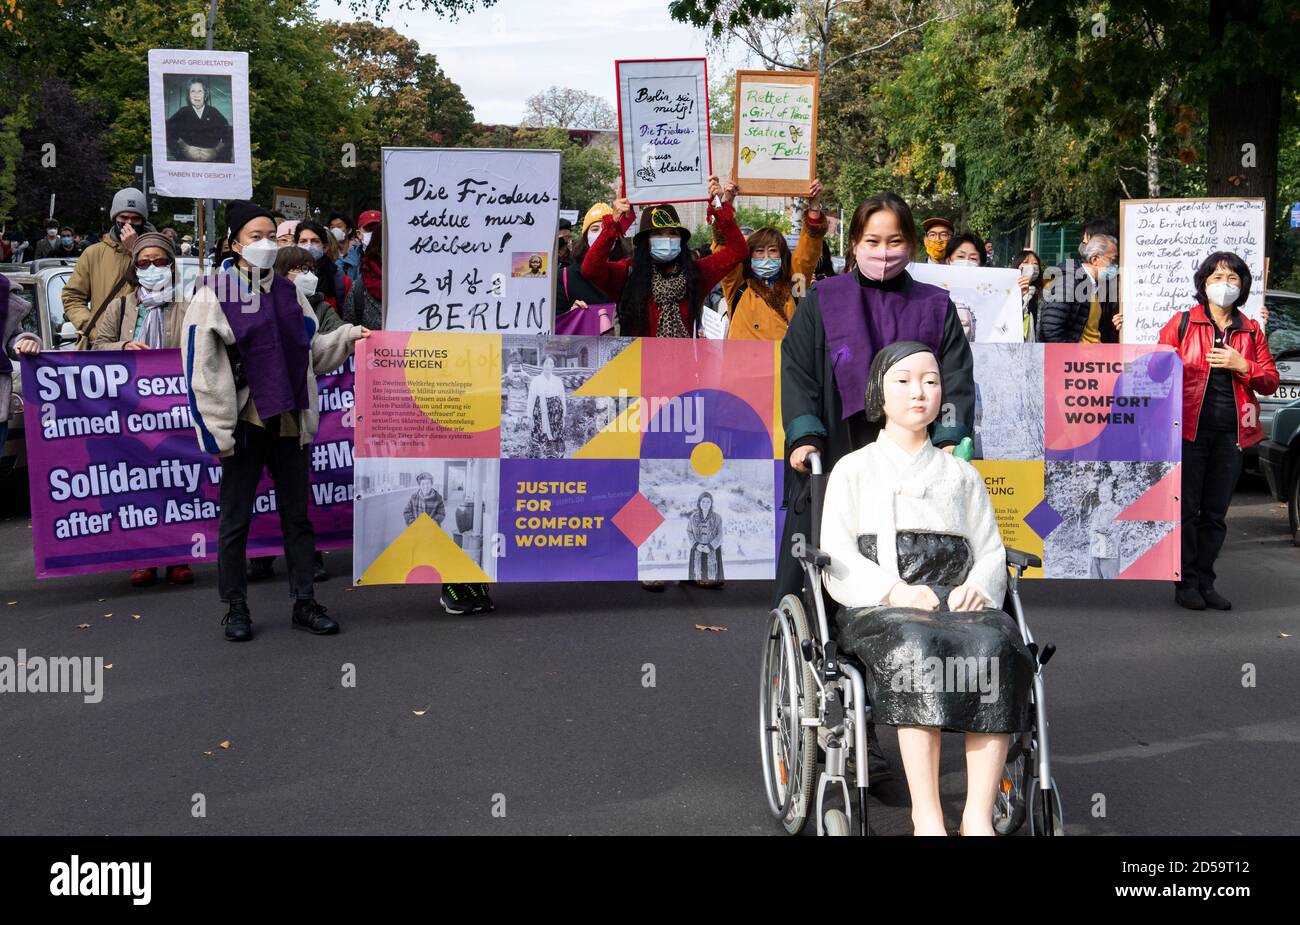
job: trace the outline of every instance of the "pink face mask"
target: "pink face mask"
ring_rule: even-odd
[[[875,281],[884,281],[897,276],[907,264],[910,252],[908,247],[888,248],[870,248],[865,245],[859,245],[855,250],[855,257],[859,269],[865,278]]]

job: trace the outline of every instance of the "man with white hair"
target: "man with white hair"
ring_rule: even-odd
[[[1040,311],[1039,340],[1049,343],[1119,343],[1119,331],[1116,322],[1119,259],[1117,238],[1107,234],[1092,234],[1081,247],[1082,262],[1067,261],[1061,274],[1047,283],[1044,290],[1044,303]]]

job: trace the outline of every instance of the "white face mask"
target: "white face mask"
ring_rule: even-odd
[[[1208,285],[1206,289],[1207,296],[1211,302],[1221,307],[1229,307],[1234,306],[1240,294],[1240,288],[1230,283],[1222,282]]]
[[[598,226],[596,226],[587,233],[587,239],[589,246],[592,246],[600,236],[602,229]]]
[[[264,271],[273,267],[279,248],[277,243],[272,239],[262,239],[243,246],[240,254],[247,263]]]
[[[980,266],[978,258],[958,258],[954,257],[950,262],[951,265],[956,266]]]
[[[150,266],[144,269],[136,269],[136,276],[141,288],[147,291],[157,290],[170,283],[172,278],[172,267],[165,267]]]
[[[346,239],[346,233],[340,228],[334,227],[330,229],[330,231],[334,238],[341,243]]]
[[[293,281],[299,292],[305,297],[309,296],[315,293],[318,282],[318,277],[313,273],[304,271],[299,273]]]
[[[368,247],[372,237],[372,232],[363,232],[362,237],[362,245],[363,249]]]

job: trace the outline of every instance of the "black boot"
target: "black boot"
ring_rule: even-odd
[[[295,601],[292,616],[292,624],[295,628],[302,629],[317,635],[335,634],[339,632],[339,624],[328,616],[325,608],[311,599]]]
[[[242,600],[231,601],[227,613],[221,622],[225,627],[225,638],[229,641],[250,641],[253,637],[251,615],[246,602]]]
[[[1206,603],[1202,595],[1197,589],[1189,587],[1186,588],[1178,587],[1175,594],[1176,603],[1185,608],[1197,611],[1204,611],[1206,608]]]
[[[1222,611],[1227,611],[1232,609],[1232,603],[1225,598],[1212,588],[1208,589],[1202,588],[1200,593],[1206,604],[1211,608]]]

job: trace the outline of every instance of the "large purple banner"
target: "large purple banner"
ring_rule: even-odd
[[[199,450],[191,422],[180,355],[178,350],[58,352],[23,358],[22,375],[36,573],[41,578],[129,568],[216,561],[220,460]],[[312,518],[318,549],[350,546],[352,533],[353,360],[319,379],[321,423],[312,451]],[[259,488],[248,546],[249,556],[280,553],[281,537],[274,491],[267,477]]]

